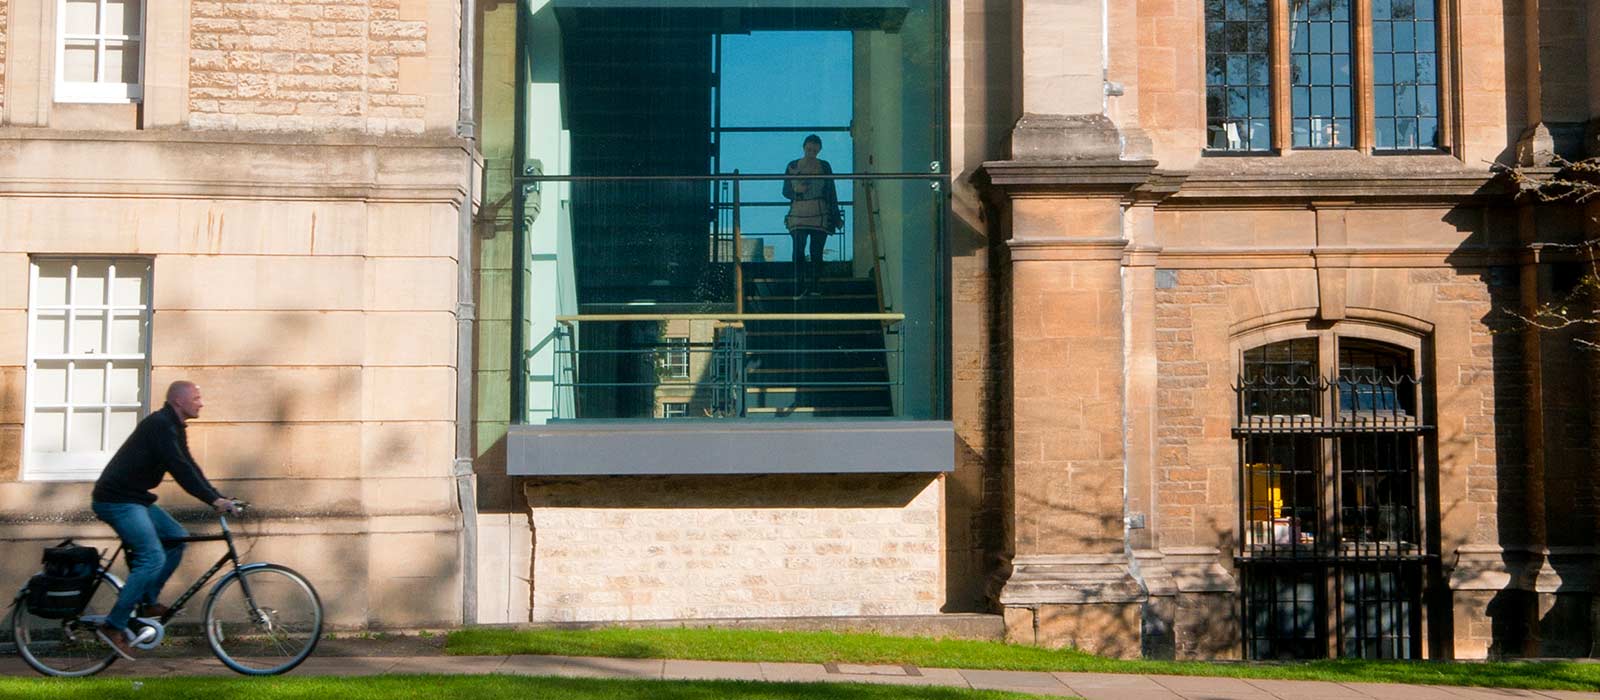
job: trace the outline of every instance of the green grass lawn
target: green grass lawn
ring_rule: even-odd
[[[1053,650],[994,642],[896,637],[824,632],[783,632],[686,628],[612,629],[576,631],[548,630],[525,631],[473,629],[450,632],[446,649],[453,655],[499,655],[526,654],[639,658],[667,658],[754,662],[905,664],[935,668],[1158,674],[1355,682],[1376,682],[1587,691],[1600,690],[1600,664],[1495,662],[1491,663],[1320,661],[1291,663],[1177,662],[1108,659],[1073,650]]]
[[[806,700],[812,698],[836,698],[844,700],[1018,700],[1035,697],[1010,693],[934,687],[879,686],[858,684],[808,684],[729,681],[664,681],[522,677],[506,675],[455,676],[392,676],[369,677],[179,678],[133,680],[124,678],[62,679],[32,679],[0,678],[0,698],[59,700],[126,698],[133,700],[178,699],[208,700],[242,697],[258,700],[316,699],[387,700],[458,698],[524,700],[531,698],[557,698],[564,700],[699,700],[730,698],[745,700]]]

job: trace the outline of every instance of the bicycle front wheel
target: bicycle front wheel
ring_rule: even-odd
[[[213,653],[232,670],[247,675],[275,675],[293,669],[312,653],[321,635],[323,611],[319,597],[309,582],[294,570],[272,564],[261,564],[240,568],[227,574],[213,589],[207,600],[203,616],[206,638]]]
[[[95,629],[114,605],[120,591],[118,581],[101,571],[99,583],[92,598],[79,616],[63,619],[41,617],[30,611],[25,597],[17,601],[11,619],[13,638],[19,654],[26,664],[41,674],[64,677],[90,676],[103,670],[119,657],[95,635]]]

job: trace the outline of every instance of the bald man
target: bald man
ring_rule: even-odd
[[[232,512],[235,503],[214,489],[190,454],[186,434],[187,421],[199,416],[203,403],[199,387],[188,381],[175,381],[169,386],[164,407],[142,420],[110,460],[95,485],[92,495],[92,511],[115,530],[126,548],[129,576],[116,602],[96,633],[123,658],[132,660],[132,642],[138,639],[128,632],[128,622],[138,605],[141,616],[160,616],[168,610],[158,602],[158,596],[183,557],[183,542],[161,542],[189,536],[185,529],[155,503],[157,497],[151,492],[169,473],[185,491],[220,512]]]

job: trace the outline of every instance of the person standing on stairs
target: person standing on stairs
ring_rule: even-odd
[[[834,182],[828,176],[834,173],[828,161],[817,158],[822,148],[822,139],[814,133],[803,139],[803,156],[788,163],[784,173],[790,177],[784,181],[782,195],[791,202],[784,222],[792,237],[795,294],[820,295],[824,248],[828,234],[843,228],[843,216]],[[804,264],[808,240],[811,262],[809,268]]]

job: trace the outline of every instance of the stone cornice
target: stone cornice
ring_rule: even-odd
[[[1509,203],[1516,190],[1496,175],[1486,172],[1447,171],[1394,173],[1374,172],[1329,172],[1256,174],[1220,173],[1190,173],[1179,190],[1162,202],[1163,208],[1203,208],[1223,205],[1280,207],[1287,206],[1298,208],[1335,200],[1343,208],[1391,204],[1405,206],[1424,204]]]
[[[1072,197],[1125,196],[1149,182],[1156,167],[1156,161],[1085,160],[1010,160],[985,162],[977,172],[974,179],[978,186],[998,191],[1012,198],[1039,196]]]
[[[469,143],[455,138],[387,138],[348,136],[322,137],[178,131],[136,132],[65,132],[14,128],[0,130],[0,196],[31,197],[134,197],[347,201],[460,202],[475,171],[476,156]]]

